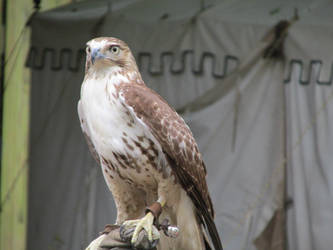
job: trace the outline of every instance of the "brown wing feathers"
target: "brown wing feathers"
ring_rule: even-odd
[[[176,174],[180,182],[187,193],[191,198],[195,206],[198,210],[199,214],[198,213],[199,219],[207,228],[214,246],[218,250],[223,250],[222,244],[220,240],[219,236],[214,220],[213,215],[209,212],[205,203],[202,198],[200,192],[191,179],[189,179],[187,175],[182,168],[179,168],[171,157],[168,154],[168,159],[171,166],[174,170],[177,169],[181,171],[176,171]]]
[[[124,85],[120,86],[120,91],[124,96],[126,104],[133,108],[135,113],[150,129],[152,133],[159,142],[164,150],[170,164],[179,181],[184,189],[190,197],[198,211],[199,216],[207,228],[215,248],[219,250],[223,249],[214,221],[214,213],[206,182],[206,170],[196,143],[190,130],[181,117],[155,92],[143,85]]]

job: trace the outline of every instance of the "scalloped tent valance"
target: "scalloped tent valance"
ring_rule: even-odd
[[[289,35],[285,42],[285,53],[287,64],[285,71],[285,82],[288,82],[292,74],[302,84],[308,84],[314,74],[318,84],[332,84],[333,76],[333,60],[329,55],[332,50],[331,37],[331,31],[333,27],[333,17],[327,10],[332,7],[330,1],[324,1],[313,3],[308,7],[304,4],[296,4],[286,1],[282,4],[271,1],[256,1],[249,6],[241,1],[234,1],[230,3],[226,1],[211,1],[205,4],[206,9],[200,9],[200,2],[184,1],[182,5],[175,9],[172,2],[166,3],[162,7],[152,1],[143,1],[128,0],[126,1],[94,1],[94,5],[88,1],[70,5],[37,15],[32,23],[33,28],[39,31],[33,38],[33,42],[27,61],[27,66],[36,69],[45,68],[47,59],[52,70],[63,70],[78,71],[83,66],[85,42],[96,36],[116,36],[128,42],[136,56],[139,66],[151,75],[162,74],[166,71],[170,74],[180,74],[188,67],[194,75],[207,73],[216,78],[222,78],[229,72],[233,70],[240,60],[246,56],[250,50],[254,49],[266,31],[275,25],[279,20],[291,18],[294,6],[299,9],[300,20],[289,30]],[[318,51],[318,43],[325,47]],[[213,64],[212,67],[204,67],[205,64]],[[208,68],[212,68],[211,72],[203,72]]]

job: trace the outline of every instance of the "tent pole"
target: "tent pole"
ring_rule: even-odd
[[[0,49],[4,52],[4,56],[1,73],[3,81],[1,94],[2,110],[1,164],[0,201],[0,249],[3,250],[11,249],[16,250],[25,250],[27,246],[28,184],[28,147],[30,92],[30,70],[24,66],[30,42],[30,30],[26,25],[31,16],[34,11],[33,5],[34,1],[18,0],[1,0],[0,6],[2,10],[1,15],[2,24],[0,30],[4,35],[1,39],[0,44]],[[52,8],[72,1],[68,0],[44,0],[45,9]]]
[[[9,249],[22,250],[26,249],[27,215],[27,202],[28,170],[27,166],[28,148],[28,131],[29,109],[29,89],[30,77],[29,70],[24,67],[25,60],[29,44],[29,31],[26,26],[26,22],[32,11],[32,2],[23,0],[11,0],[7,2],[5,24],[4,28],[5,38],[4,51],[6,56],[4,60],[3,83],[2,91],[3,97],[2,132],[1,183],[0,232],[0,249]]]

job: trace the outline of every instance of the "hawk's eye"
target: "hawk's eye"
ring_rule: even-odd
[[[120,50],[119,46],[115,45],[111,45],[113,46],[110,46],[109,51],[110,49],[111,53],[117,55],[118,54]]]
[[[91,50],[90,46],[87,46],[86,48],[86,52],[88,55],[91,51]]]

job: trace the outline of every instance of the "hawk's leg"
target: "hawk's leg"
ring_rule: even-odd
[[[125,228],[134,227],[136,227],[135,228],[131,241],[132,245],[136,246],[135,245],[138,239],[140,231],[143,230],[147,231],[148,239],[151,242],[160,238],[160,234],[158,230],[153,226],[154,222],[157,222],[159,216],[162,208],[165,203],[165,201],[159,199],[159,201],[154,203],[149,207],[145,210],[148,212],[146,214],[143,218],[136,220],[129,220],[124,222],[123,225]]]

